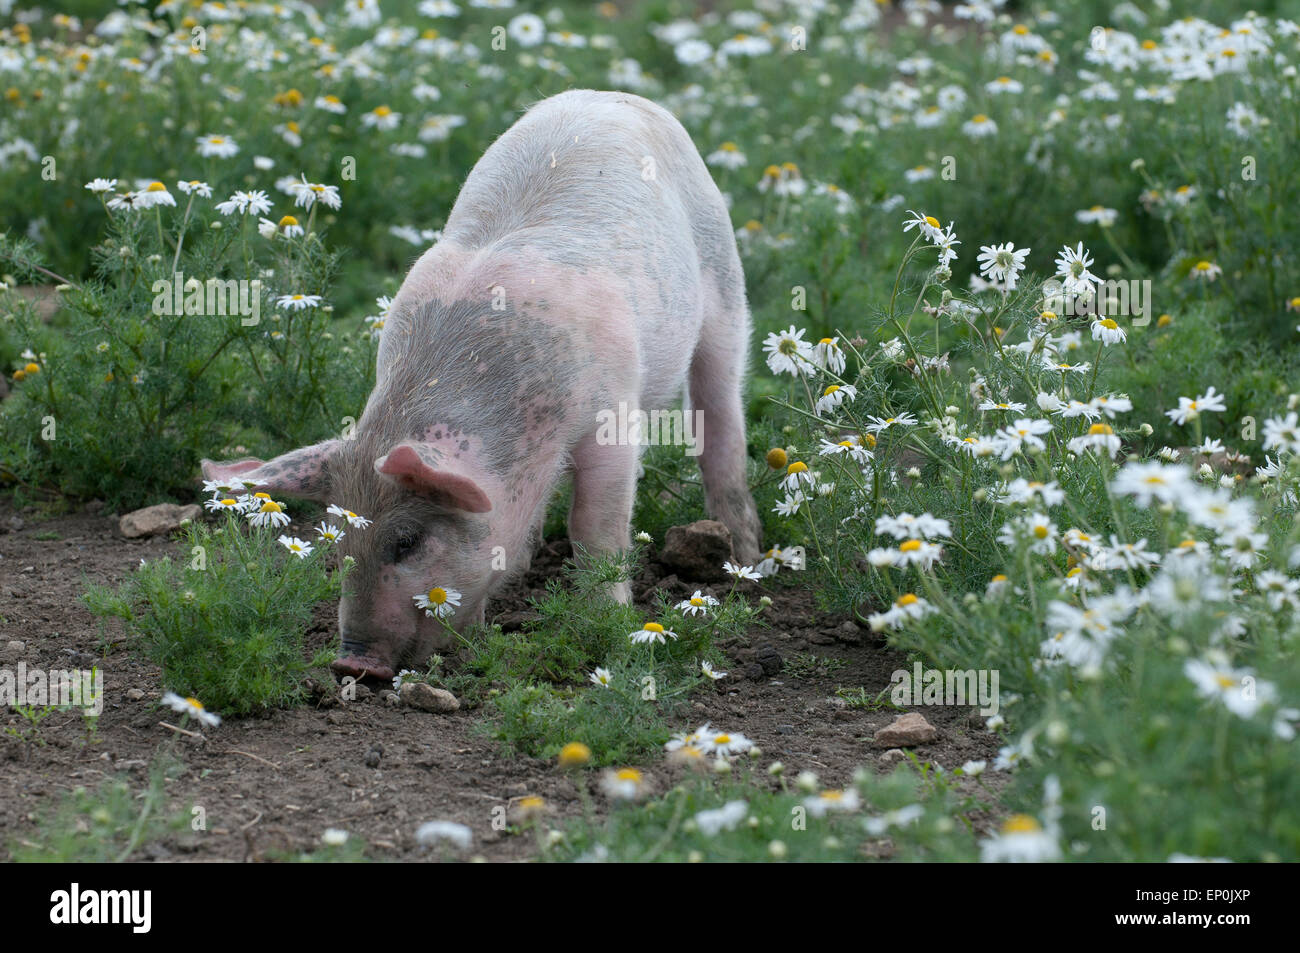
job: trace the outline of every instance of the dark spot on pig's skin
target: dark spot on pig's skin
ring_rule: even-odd
[[[435,299],[389,318],[390,325],[411,325],[418,333],[399,339],[382,355],[388,368],[383,390],[373,394],[357,429],[356,450],[375,449],[372,459],[382,456],[396,443],[422,434],[435,422],[451,422],[449,427],[435,429],[434,439],[477,438],[481,443],[478,463],[507,478],[519,466],[577,412],[586,418],[585,408],[574,408],[573,381],[584,369],[580,362],[583,351],[567,328],[508,306],[487,327],[477,328],[474,318],[491,310],[487,300],[467,299],[447,303]],[[474,357],[481,354],[491,373],[479,373]],[[539,430],[539,409],[548,415],[545,430]],[[437,387],[424,387],[429,379],[438,379]],[[586,404],[598,395],[584,394]]]

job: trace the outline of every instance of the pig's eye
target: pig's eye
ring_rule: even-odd
[[[398,538],[392,550],[393,563],[400,562],[411,555],[420,548],[422,537],[417,533],[411,533]]]

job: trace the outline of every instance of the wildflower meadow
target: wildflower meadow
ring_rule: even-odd
[[[525,0],[0,0],[0,854],[10,860],[1251,863],[1300,861],[1300,157],[1300,5],[1286,1],[778,0],[529,3]],[[498,260],[464,251],[498,136],[512,198],[498,215],[526,222],[551,173],[579,176],[535,244],[513,232]],[[653,121],[603,119],[638,96],[681,125],[721,198],[712,232],[702,185],[672,200],[692,164],[665,146],[597,151]],[[691,355],[659,413],[626,427],[619,388]],[[692,270],[703,273],[704,327],[656,323],[630,346],[624,328],[646,307],[680,319]],[[530,148],[548,101],[573,89],[621,94],[575,110],[543,148]],[[710,364],[730,293],[738,411],[708,400],[733,365]],[[425,263],[460,296],[430,336],[417,300]],[[636,488],[594,487],[605,442],[626,449]],[[442,400],[450,424],[391,433],[399,417]],[[608,210],[618,189],[666,202],[662,218]],[[637,256],[642,241],[680,247],[679,213],[700,252]],[[615,497],[632,517],[601,535]],[[596,437],[558,447],[578,418]],[[582,238],[605,227],[620,238],[601,248]],[[624,277],[633,311],[606,290]]]

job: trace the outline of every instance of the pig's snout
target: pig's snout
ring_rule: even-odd
[[[351,676],[357,679],[367,676],[386,681],[392,679],[395,673],[391,663],[379,657],[372,646],[368,646],[358,642],[344,638],[340,650],[340,656],[330,665],[337,677]]]

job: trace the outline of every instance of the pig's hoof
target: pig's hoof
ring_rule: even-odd
[[[370,677],[382,681],[391,681],[395,674],[394,670],[389,666],[375,659],[362,656],[347,656],[338,659],[331,663],[331,670],[340,678],[350,676],[359,680],[366,677]]]

